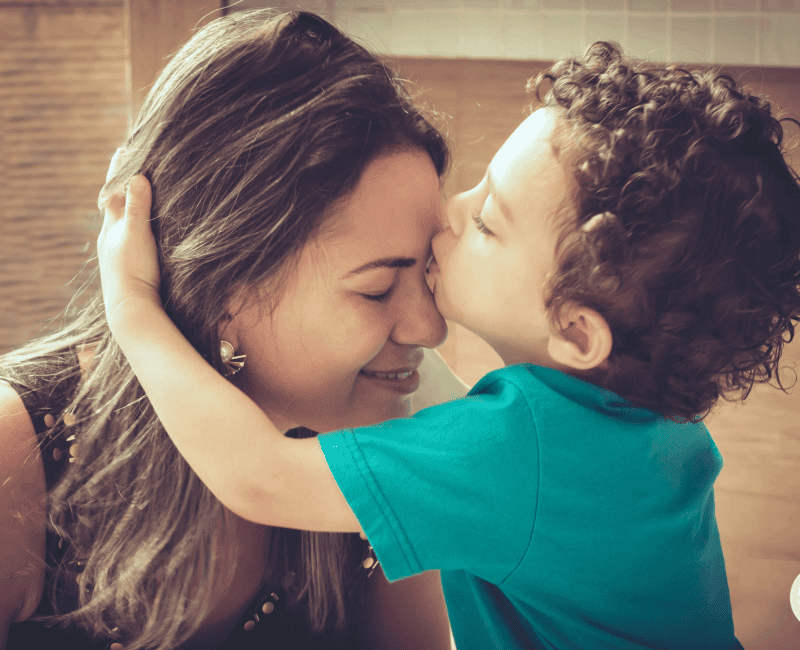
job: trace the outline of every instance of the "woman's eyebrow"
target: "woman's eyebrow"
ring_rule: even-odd
[[[389,257],[371,261],[353,270],[346,274],[346,278],[366,271],[378,268],[406,268],[414,266],[417,262],[416,258],[398,257]]]

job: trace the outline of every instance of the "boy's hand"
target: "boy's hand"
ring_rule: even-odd
[[[150,305],[162,308],[159,290],[160,280],[156,243],[149,223],[152,196],[150,184],[144,176],[138,175],[131,179],[127,195],[116,194],[108,198],[104,204],[105,215],[97,246],[103,296],[108,323],[113,333],[124,324],[124,315],[128,309],[136,309]],[[112,161],[111,174],[116,161]]]

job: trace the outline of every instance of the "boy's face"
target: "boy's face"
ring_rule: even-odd
[[[430,270],[437,307],[445,318],[461,324],[486,340],[507,364],[526,362],[555,367],[546,349],[550,329],[544,305],[543,289],[547,274],[554,269],[555,228],[562,211],[569,203],[570,178],[551,147],[551,137],[559,115],[557,109],[538,109],[518,127],[491,161],[486,175],[475,188],[448,199],[445,211],[449,227],[435,237],[432,244],[435,258]]]

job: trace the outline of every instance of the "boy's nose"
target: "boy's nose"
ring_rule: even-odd
[[[434,236],[431,242],[431,248],[433,255],[433,259],[430,264],[435,262],[437,266],[441,266],[438,264],[441,257],[445,238],[453,235],[451,227],[447,227]]]
[[[459,195],[454,195],[447,199],[444,206],[444,230],[451,229],[458,235],[457,224],[457,217],[456,212],[458,204]]]

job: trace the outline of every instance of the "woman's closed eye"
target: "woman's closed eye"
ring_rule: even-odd
[[[394,284],[387,289],[387,290],[383,292],[378,294],[362,293],[361,295],[368,300],[372,301],[381,302],[385,302],[390,298],[393,291],[395,285]]]
[[[487,235],[491,235],[493,234],[485,225],[482,220],[479,211],[473,214],[472,218],[475,223],[478,230],[483,233]]]

